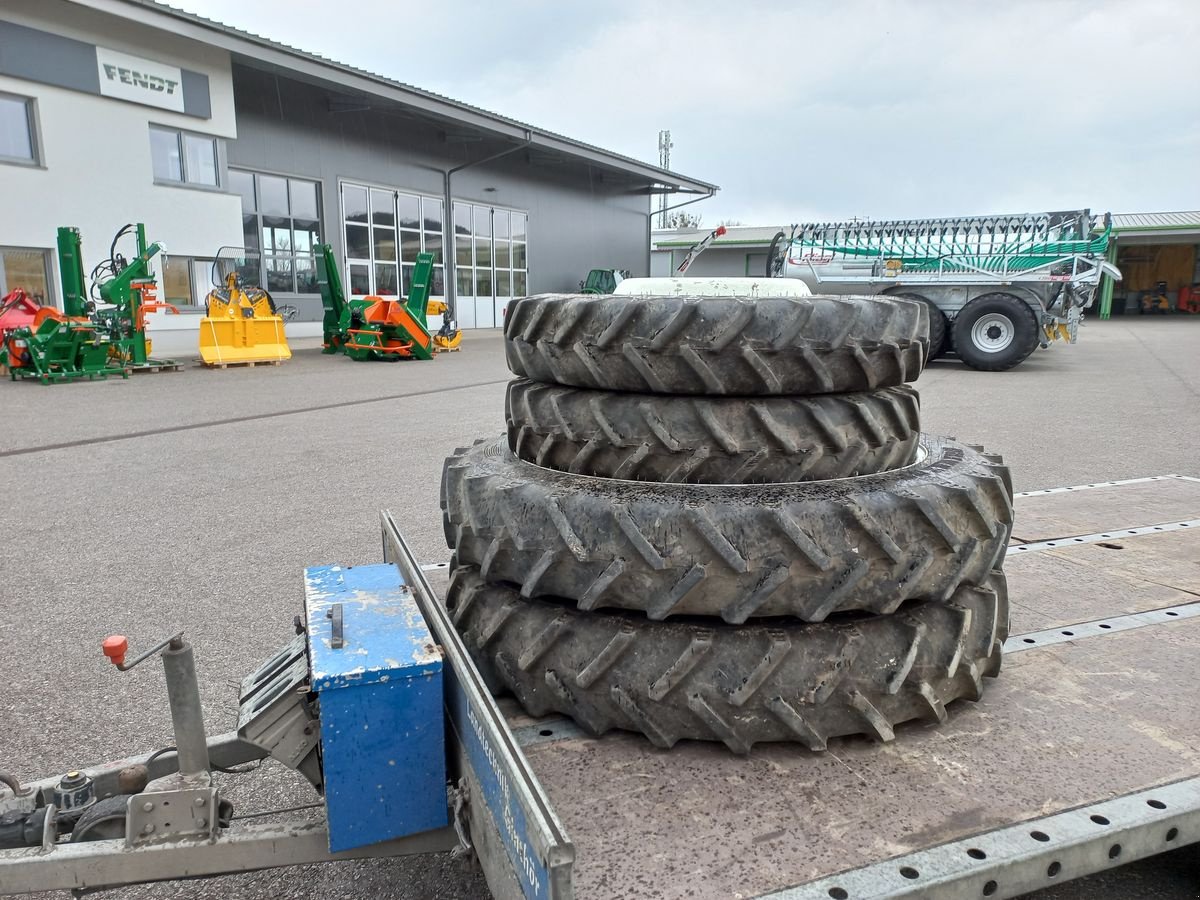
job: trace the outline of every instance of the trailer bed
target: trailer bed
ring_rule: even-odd
[[[1194,701],[1200,661],[1200,478],[1160,477],[1018,494],[1015,533],[1005,564],[1012,602],[1012,628],[1003,671],[978,703],[955,703],[946,726],[903,725],[889,745],[856,738],[834,741],[826,753],[811,753],[795,745],[758,745],[749,759],[733,756],[724,747],[688,741],[665,753],[636,735],[616,733],[593,739],[564,718],[530,719],[506,698],[500,706],[574,848],[573,893],[579,898],[846,898],[876,896],[1011,896],[1200,839],[1200,717]]]

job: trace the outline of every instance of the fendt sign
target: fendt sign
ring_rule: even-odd
[[[101,95],[184,113],[181,69],[96,46],[96,53],[100,85]]]

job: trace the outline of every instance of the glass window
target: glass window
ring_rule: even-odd
[[[150,134],[152,169],[154,178],[159,181],[194,184],[214,187],[219,185],[217,147],[217,139],[213,137],[151,126],[149,130]],[[244,179],[237,192],[242,193],[245,187]]]
[[[372,189],[371,193],[372,222],[377,225],[395,227],[395,207],[396,203],[394,194],[391,192]]]
[[[526,215],[514,212],[511,216],[511,236],[514,241],[527,241],[526,226]]]
[[[317,183],[296,179],[288,179],[290,199],[290,212],[293,217],[309,219],[315,219],[319,217],[317,191]]]
[[[287,253],[293,250],[291,236],[290,220],[285,217],[263,216],[262,221],[262,250],[267,253]]]
[[[259,216],[252,214],[243,216],[243,243],[246,250],[251,251],[258,251],[262,248],[259,236]]]
[[[492,249],[491,242],[487,237],[476,237],[475,244],[475,251],[476,265],[477,269],[482,268],[490,269],[492,264],[491,259],[491,253]]]
[[[375,294],[379,296],[397,296],[397,272],[395,264],[377,263],[375,267]]]
[[[370,259],[370,238],[368,226],[347,223],[346,228],[346,254],[348,258],[361,259]]]
[[[475,281],[475,297],[492,297],[492,274],[490,269],[478,269],[477,267]]]
[[[393,262],[397,260],[396,251],[396,238],[394,229],[373,228],[374,250],[374,256],[375,260]]]
[[[370,282],[371,278],[369,265],[361,264],[353,264],[348,267],[350,289],[350,293],[354,295],[365,295],[370,294]]]
[[[342,190],[342,197],[344,217],[347,222],[367,222],[367,188],[354,185],[344,184]]]
[[[231,191],[241,196],[243,208],[243,245],[247,253],[247,262],[241,276],[246,283],[265,287],[270,291],[293,293],[319,293],[315,278],[315,252],[322,239],[321,231],[319,183],[308,180],[230,169],[228,175],[228,184]],[[259,264],[260,253],[271,257],[261,269]]]
[[[426,233],[424,237],[425,245],[423,251],[434,255],[434,264],[442,264],[442,237],[440,233],[436,234]]]
[[[474,232],[476,236],[490,237],[491,233],[491,209],[480,207],[476,207],[474,214]]]
[[[472,207],[468,204],[454,203],[454,230],[456,235],[471,235],[471,225]]]
[[[266,256],[264,261],[266,288],[269,292],[293,292],[293,261],[291,257],[273,256]]]
[[[441,233],[442,227],[442,211],[443,205],[441,200],[435,200],[427,197],[422,200],[424,219],[424,231],[431,232]]]
[[[320,242],[320,229],[318,220],[293,219],[293,247],[297,253],[313,253]]]
[[[255,200],[254,177],[253,173],[230,169],[228,173],[228,186],[232,192],[240,195],[242,199],[242,207],[244,212],[251,212],[257,209]]]
[[[257,178],[257,183],[259,211],[265,214],[284,216],[289,214],[287,179],[281,177],[259,174]]]
[[[472,272],[470,268],[459,269],[457,273],[457,295],[462,296],[469,297],[473,296],[473,281]]]
[[[36,162],[35,145],[32,126],[33,118],[31,112],[32,100],[5,95],[0,95],[0,159],[30,162]]]
[[[186,257],[168,256],[162,261],[162,294],[165,301],[177,306],[194,305],[191,259]]]
[[[6,247],[0,247],[0,297],[20,287],[41,305],[52,305],[49,272],[49,252],[44,250]]]
[[[421,236],[419,232],[407,231],[400,231],[401,257],[405,262],[415,262],[417,254],[421,252]]]
[[[183,174],[180,150],[180,136],[178,132],[151,128],[150,133],[153,175],[155,179],[178,182],[183,182]]]
[[[508,239],[510,235],[510,212],[502,210],[493,210],[493,224],[494,234],[497,239]]]
[[[396,201],[399,213],[400,228],[420,229],[419,198],[408,194],[397,194]]]
[[[495,295],[498,297],[510,297],[510,272],[497,267],[495,275]]]
[[[497,238],[494,243],[494,265],[497,270],[505,270],[510,268],[510,254],[509,250],[510,246],[508,241]]]
[[[218,182],[217,173],[216,142],[214,138],[183,133],[183,141],[185,156],[185,178],[188,183],[216,186]]]
[[[512,248],[512,265],[514,269],[527,269],[526,250],[526,245],[522,243],[513,243]]]
[[[456,251],[456,264],[460,267],[465,267],[469,268],[472,264],[472,243],[470,238],[455,237]]]
[[[310,255],[297,255],[295,259],[296,293],[313,294],[319,293],[319,286],[317,281],[315,257]]]
[[[522,297],[526,296],[527,290],[527,273],[523,271],[513,271],[513,297]]]

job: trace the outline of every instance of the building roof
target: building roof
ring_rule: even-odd
[[[1200,211],[1178,211],[1168,212],[1113,214],[1113,231],[1121,232],[1144,231],[1200,231]]]
[[[72,0],[77,3],[125,19],[160,28],[221,49],[259,65],[274,65],[303,77],[333,83],[345,89],[380,96],[430,116],[557,154],[576,158],[596,166],[615,170],[657,186],[650,193],[694,193],[710,195],[720,189],[715,185],[676,173],[410,85],[199,16],[154,0]]]

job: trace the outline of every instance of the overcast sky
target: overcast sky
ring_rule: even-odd
[[[443,2],[396,0],[171,0],[189,11],[649,162],[657,162],[657,131],[672,130],[672,169],[721,186],[717,197],[692,207],[709,224],[728,219],[757,225],[846,217],[910,217],[1081,208],[1119,212],[1200,209],[1200,0],[914,0],[736,1],[522,0]]]

